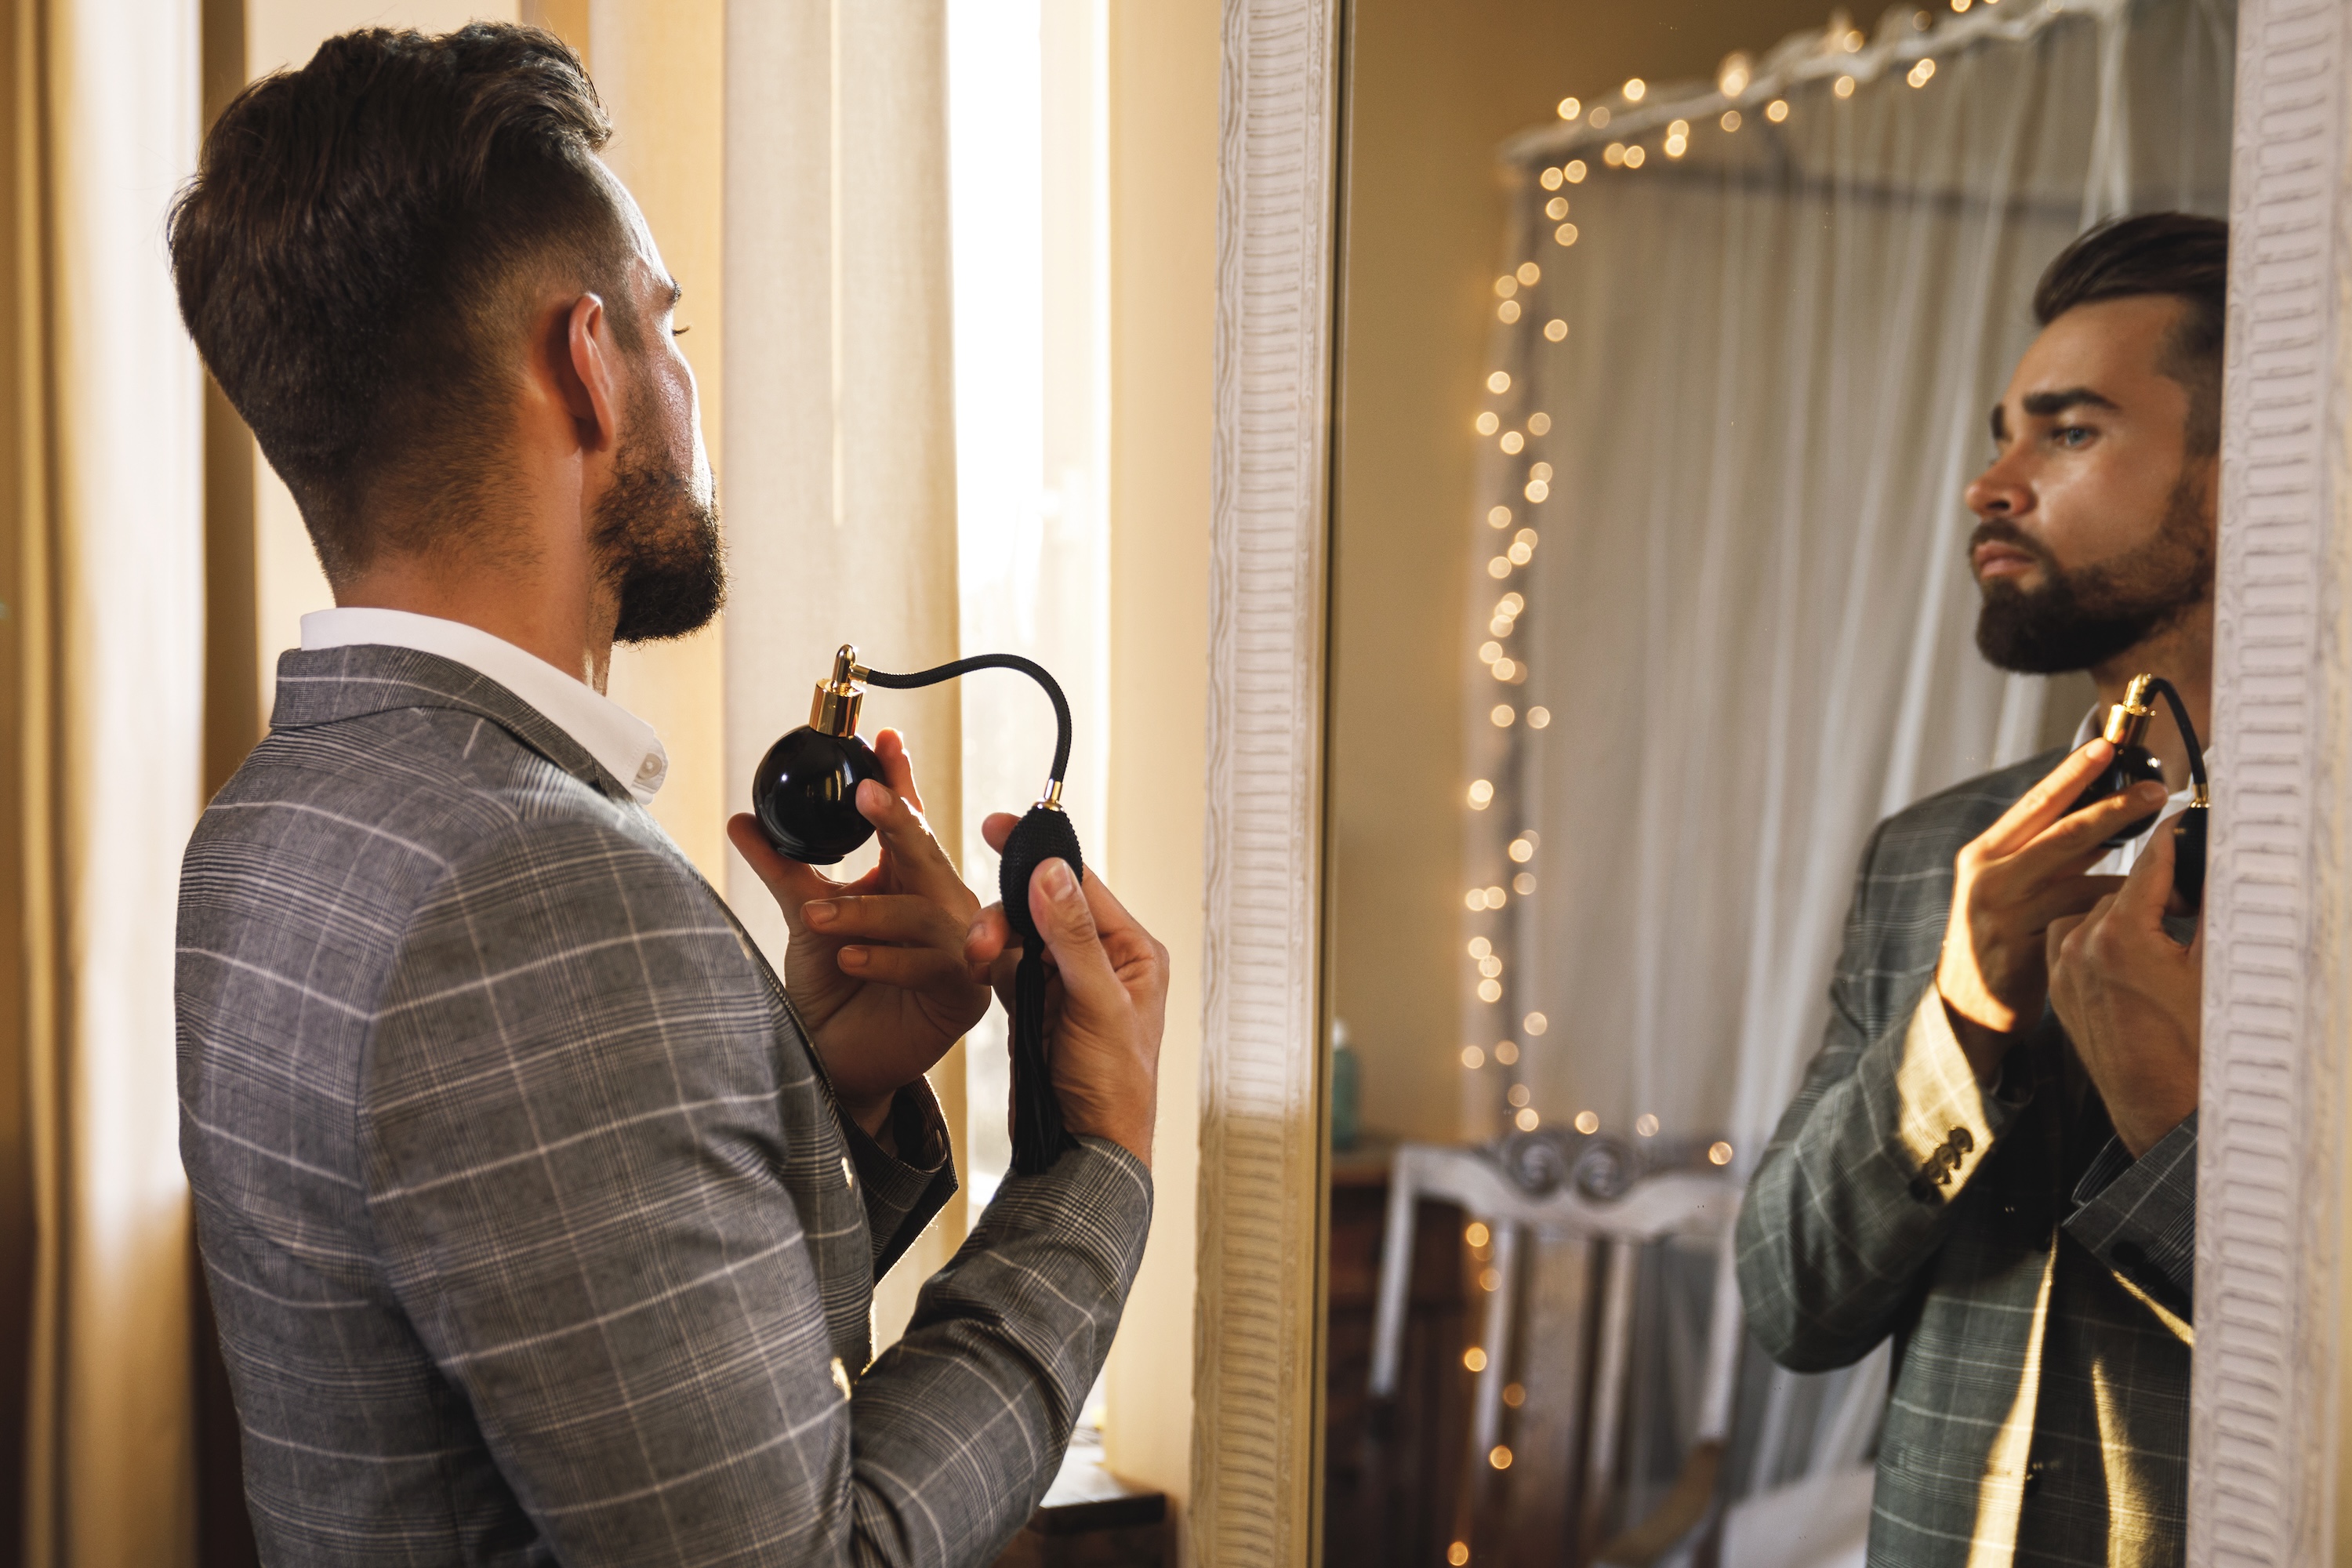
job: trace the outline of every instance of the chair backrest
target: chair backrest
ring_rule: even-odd
[[[1392,1398],[1398,1384],[1416,1205],[1424,1200],[1454,1203],[1490,1232],[1482,1328],[1457,1540],[1468,1542],[1472,1520],[1493,1479],[1522,1458],[1503,1443],[1505,1395],[1514,1366],[1540,1360],[1545,1366],[1544,1402],[1568,1415],[1549,1427],[1550,1452],[1523,1455],[1566,1484],[1536,1483],[1528,1500],[1541,1518],[1531,1527],[1547,1536],[1557,1527],[1569,1561],[1585,1562],[1598,1542],[1619,1457],[1622,1415],[1631,1360],[1635,1280],[1643,1247],[1674,1237],[1701,1237],[1717,1244],[1720,1258],[1702,1396],[1700,1436],[1719,1442],[1728,1425],[1739,1320],[1736,1283],[1727,1283],[1727,1240],[1738,1197],[1738,1187],[1726,1173],[1675,1169],[1633,1177],[1616,1196],[1594,1197],[1563,1163],[1547,1190],[1534,1190],[1517,1174],[1528,1163],[1489,1149],[1407,1143],[1398,1148],[1391,1173],[1375,1315],[1370,1390],[1375,1398]],[[1541,1269],[1551,1318],[1538,1342],[1518,1319],[1521,1277],[1532,1265]],[[1535,1258],[1537,1240],[1546,1242],[1544,1261]],[[1596,1248],[1599,1287],[1591,1291]]]

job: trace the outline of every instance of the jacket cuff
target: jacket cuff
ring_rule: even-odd
[[[936,1097],[926,1079],[919,1079],[901,1088],[890,1106],[891,1129],[899,1154],[892,1155],[849,1117],[839,1118],[858,1177],[873,1243],[875,1277],[877,1280],[912,1244],[958,1189],[949,1135]]]
[[[1864,1052],[1856,1069],[1872,1101],[1893,1109],[1884,1144],[1885,1155],[1906,1174],[1909,1196],[1922,1204],[1942,1205],[1958,1194],[2031,1095],[1990,1092],[1980,1085],[1958,1039],[1939,993],[1931,982],[1903,1030],[1889,1030]]]
[[[2064,1223],[2067,1232],[2124,1280],[2171,1312],[2190,1320],[2193,1303],[2198,1114],[2194,1112],[2135,1161],[2118,1140],[2111,1140],[2086,1171],[2072,1195],[2077,1206]]]

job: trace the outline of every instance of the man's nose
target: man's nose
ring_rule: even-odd
[[[1998,459],[1966,488],[1963,500],[1970,511],[1981,518],[1998,517],[2013,519],[2032,510],[2032,490],[2012,473],[2007,458]]]

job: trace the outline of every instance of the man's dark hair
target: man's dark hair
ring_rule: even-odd
[[[330,580],[341,581],[386,547],[407,551],[433,544],[430,518],[463,516],[496,488],[495,458],[510,432],[531,284],[552,277],[601,293],[624,348],[641,347],[625,284],[631,236],[595,157],[612,128],[578,57],[550,33],[512,25],[478,24],[442,37],[371,28],[327,39],[303,68],[257,80],[224,110],[205,139],[197,174],[173,205],[168,233],[181,311],[203,358],[297,500]],[[396,500],[390,509],[362,505],[388,489]]]
[[[2095,226],[2074,240],[2047,267],[2032,300],[2037,321],[2045,327],[2072,308],[2106,300],[2157,295],[2178,298],[2185,306],[2164,350],[2160,367],[2189,391],[2188,445],[2192,455],[2208,456],[2219,450],[2229,226],[2220,219],[2167,211],[2123,218]]]

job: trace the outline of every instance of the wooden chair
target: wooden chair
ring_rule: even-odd
[[[1507,1468],[1523,1461],[1544,1479],[1526,1485],[1514,1512],[1517,1538],[1559,1543],[1537,1554],[1556,1562],[1594,1563],[1620,1461],[1638,1263],[1644,1247],[1675,1237],[1723,1243],[1737,1210],[1738,1187],[1687,1144],[1637,1146],[1575,1134],[1537,1133],[1475,1149],[1411,1143],[1398,1147],[1390,1187],[1370,1383],[1374,1398],[1392,1397],[1397,1385],[1416,1205],[1425,1199],[1454,1203],[1490,1232],[1484,1310],[1456,1542],[1467,1552],[1482,1504]],[[1690,1491],[1711,1499],[1729,1421],[1731,1380],[1708,1375],[1698,1446],[1668,1503]],[[1710,1347],[1709,1364],[1737,1358],[1739,1316],[1735,1285],[1719,1277],[1710,1336],[1729,1348]],[[1567,1415],[1565,1420],[1523,1424],[1517,1452],[1504,1442],[1506,1393],[1523,1378],[1529,1405]],[[1539,1295],[1554,1321],[1531,1336],[1522,1303],[1530,1272],[1543,1275]]]

